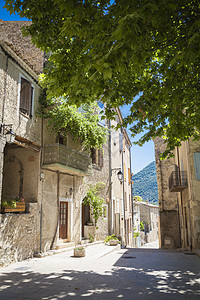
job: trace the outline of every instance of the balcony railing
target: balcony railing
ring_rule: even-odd
[[[49,169],[56,170],[61,172],[65,172],[74,175],[81,176],[90,175],[91,171],[92,161],[91,163],[91,158],[87,154],[69,148],[63,145],[59,144],[55,144],[51,145],[45,145],[44,150],[43,162],[43,166]]]
[[[176,171],[173,171],[170,176],[169,179],[169,188],[170,192],[179,192],[186,188],[187,186],[187,175],[186,171],[179,171],[177,167]]]

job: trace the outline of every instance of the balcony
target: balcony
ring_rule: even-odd
[[[79,176],[86,176],[91,174],[91,168],[92,164],[91,159],[87,154],[69,148],[63,145],[59,144],[55,144],[51,145],[45,145],[44,148],[43,163],[43,167],[48,168],[46,169],[54,170]]]
[[[177,167],[176,171],[173,171],[170,176],[169,179],[169,191],[172,192],[179,192],[186,188],[187,188],[187,175],[186,171],[179,171]]]

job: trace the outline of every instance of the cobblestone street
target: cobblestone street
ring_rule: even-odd
[[[117,249],[111,252],[112,248],[103,244],[94,245],[86,248],[86,258],[74,258],[72,251],[69,251],[39,259],[39,258],[31,259],[10,265],[1,269],[1,288],[0,299],[12,299],[16,300],[27,299],[80,299],[84,298],[97,299],[182,299],[200,299],[200,259],[198,256],[175,251],[168,251],[156,249]]]

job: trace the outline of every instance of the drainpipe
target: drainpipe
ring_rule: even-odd
[[[122,150],[122,165],[123,181],[123,200],[124,216],[124,230],[125,244],[125,248],[127,245],[127,238],[126,225],[125,210],[125,192],[124,177],[124,162],[123,151],[123,147]],[[123,128],[121,125],[121,131],[123,137]]]
[[[6,95],[7,81],[8,65],[8,56],[6,56],[6,66],[5,71],[4,86],[4,94],[3,98],[2,113],[2,119],[1,121],[3,125],[4,119],[5,105],[6,99]]]
[[[42,117],[41,126],[41,145],[40,162],[40,179],[42,186],[41,204],[40,207],[40,254],[42,251],[42,225],[43,209],[43,202],[44,186],[44,178],[42,178],[41,174],[42,168],[43,152],[43,148],[44,144],[43,146],[44,141],[43,136],[43,131],[44,123],[43,123],[44,121]]]
[[[110,190],[110,208],[111,222],[109,230],[109,234],[113,234],[113,229],[114,231],[113,225],[114,221],[113,220],[113,195],[112,178],[112,152],[111,154],[112,149],[111,146],[112,148],[111,133],[111,122],[109,119],[109,125],[108,123],[109,131],[109,174]]]
[[[133,194],[132,179],[132,166],[131,161],[132,163],[131,156],[131,146],[129,146],[129,150],[130,162],[130,169],[131,185],[131,200],[132,216],[132,229],[131,227],[132,235],[132,245],[133,247],[133,242],[134,238],[133,234],[134,222],[134,213],[133,198]]]

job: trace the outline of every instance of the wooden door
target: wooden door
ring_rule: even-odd
[[[59,238],[63,239],[67,239],[67,231],[68,215],[68,202],[62,202],[61,200],[60,205],[60,215],[59,232]]]

